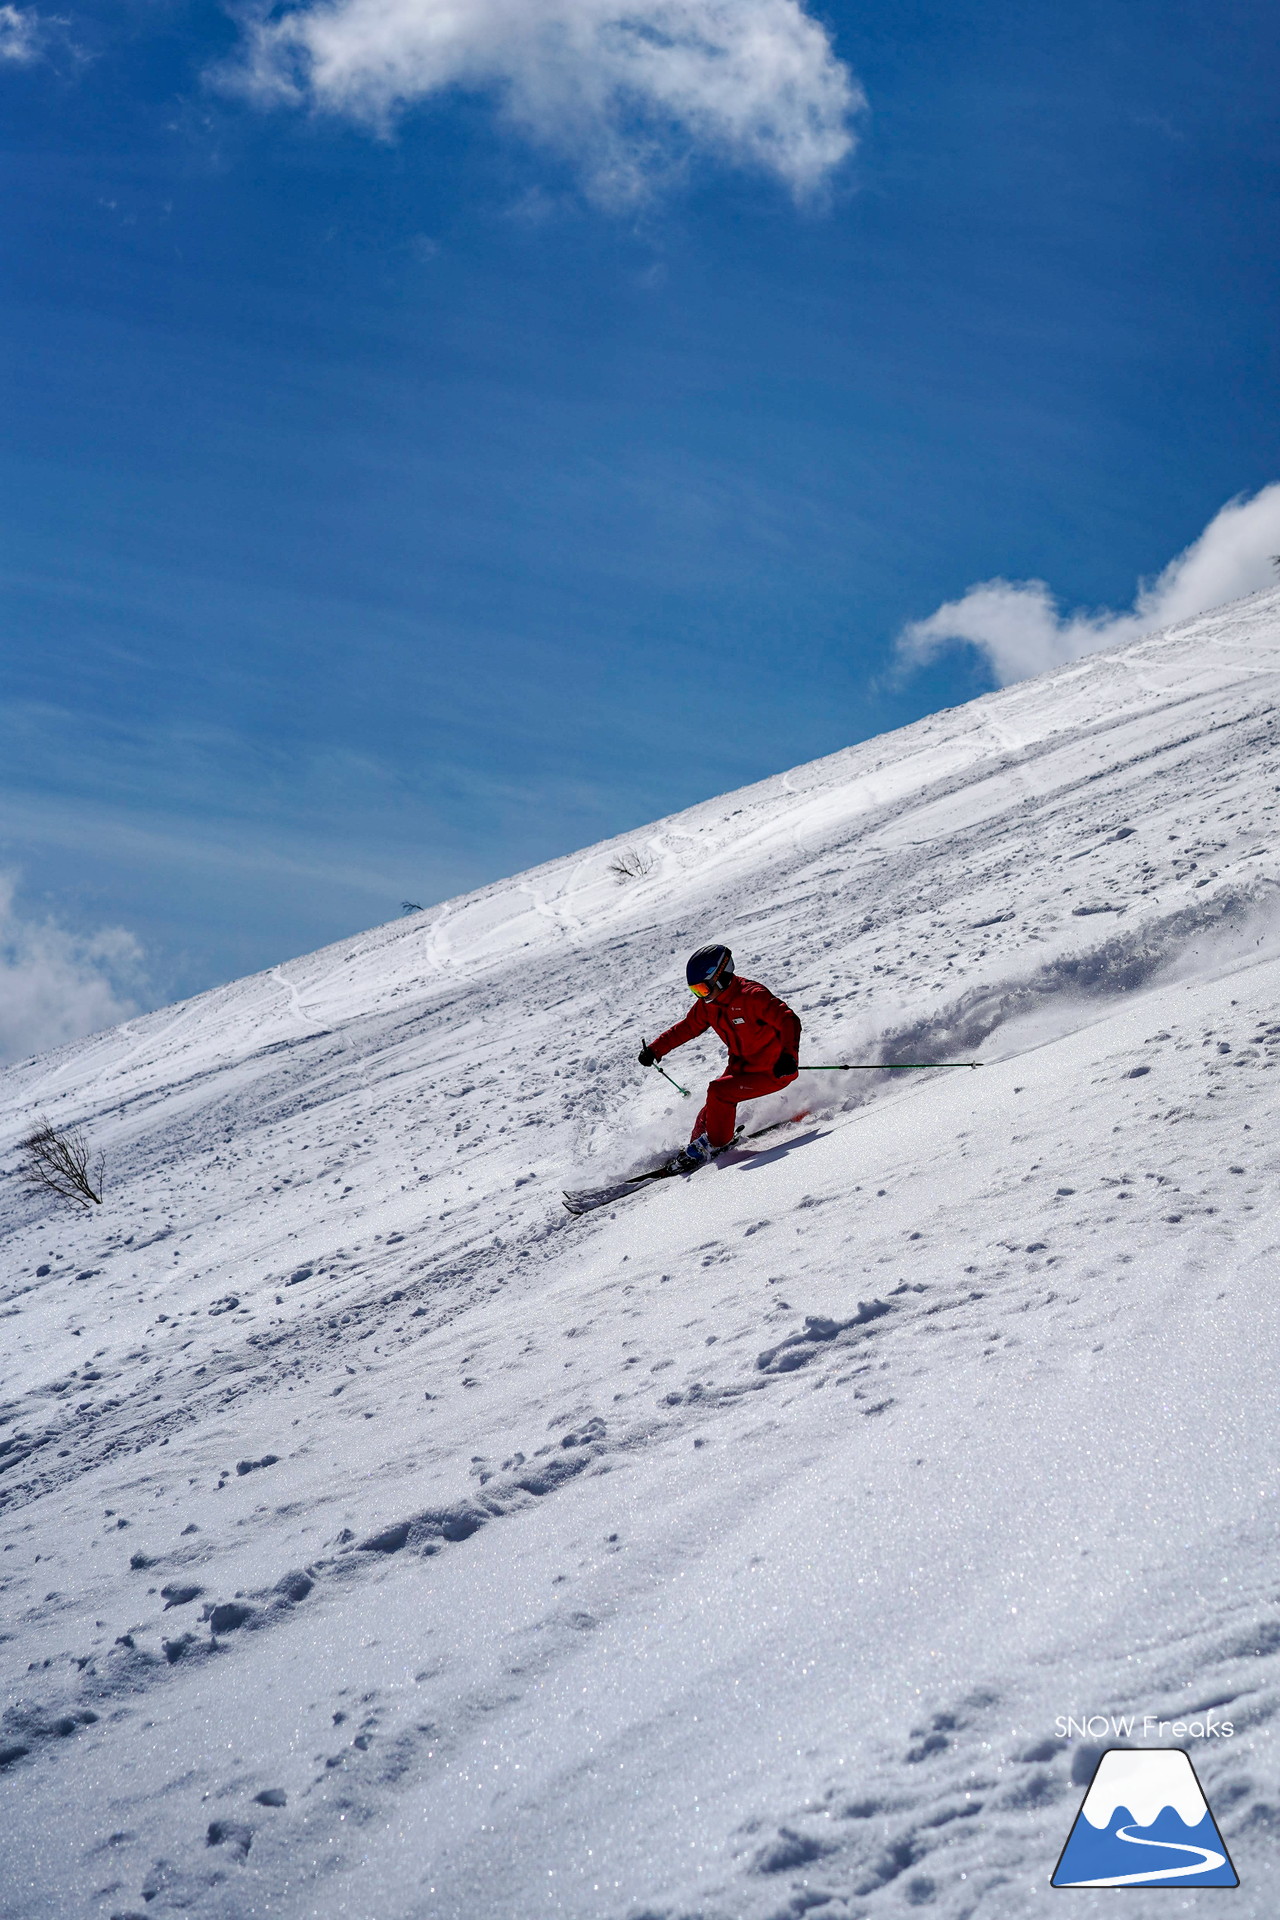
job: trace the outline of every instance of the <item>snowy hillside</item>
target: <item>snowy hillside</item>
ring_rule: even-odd
[[[0,1074],[0,1672],[0,1915],[5,1920],[183,1914],[202,1920],[768,1920],[1037,1915],[1104,1738],[1059,1737],[1058,1716],[1123,1715],[1195,1723],[1186,1743],[1241,1880],[1232,1915],[1271,1916],[1280,1825],[1276,1231],[1280,1032],[1280,594],[1270,594],[991,697]],[[818,1076],[744,1119],[812,1115],[701,1173],[577,1221],[561,1209],[560,1187],[638,1165],[684,1138],[693,1104],[634,1062],[639,1043],[685,1011],[684,955],[713,937],[801,1012],[808,1061],[981,1058],[982,1073]],[[18,1186],[16,1143],[35,1113],[83,1124],[108,1155],[107,1203],[90,1218],[53,1213]],[[1217,1894],[1132,1891],[1125,1912],[1167,1914]],[[722,1051],[708,1039],[665,1063],[697,1089]],[[650,864],[628,883],[608,870],[624,847]],[[1081,1891],[1072,1912],[1110,1914],[1109,1893]]]

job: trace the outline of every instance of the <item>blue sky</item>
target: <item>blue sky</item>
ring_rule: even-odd
[[[766,36],[765,53],[696,54],[727,20],[720,0],[642,0],[626,89],[610,94],[621,9],[594,0],[459,1],[466,38],[449,70],[419,44],[440,0],[345,0],[263,16],[180,0],[89,9],[0,6],[5,221],[0,460],[0,866],[16,889],[0,925],[0,1001],[60,946],[67,983],[114,978],[120,1007],[188,993],[485,881],[970,697],[1013,669],[960,616],[904,670],[898,635],[980,581],[1043,579],[1064,608],[1124,608],[1229,502],[1277,479],[1277,15],[1260,0],[797,7],[794,0],[737,0]],[[11,1053],[60,1031],[28,996]]]

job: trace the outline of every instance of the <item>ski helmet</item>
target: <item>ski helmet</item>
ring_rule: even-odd
[[[717,943],[700,948],[689,958],[686,968],[686,979],[691,991],[700,999],[704,999],[720,991],[734,975],[732,954],[726,946]]]

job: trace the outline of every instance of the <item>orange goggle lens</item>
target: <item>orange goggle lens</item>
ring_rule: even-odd
[[[705,998],[710,994],[711,986],[709,982],[698,982],[690,985],[690,991],[696,996],[700,998]]]

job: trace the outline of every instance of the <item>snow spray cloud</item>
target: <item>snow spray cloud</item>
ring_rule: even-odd
[[[865,100],[823,29],[798,0],[310,0],[302,5],[272,8],[250,26],[241,65],[226,77],[260,99],[314,105],[384,128],[398,109],[457,88],[494,96],[506,121],[534,144],[565,156],[579,169],[593,198],[603,203],[632,204],[696,148],[776,177],[800,199],[818,188],[855,145],[849,122]]]
[[[1249,966],[1280,960],[1280,888],[1263,880],[1219,916],[1191,929],[1183,944],[1152,975],[1152,985],[1161,987],[1183,981],[1220,978]]]
[[[142,952],[132,935],[121,928],[104,929],[84,938],[49,921],[37,922],[23,918],[15,909],[13,876],[0,875],[0,1065],[8,1064],[119,1022],[138,1009],[127,993],[141,982]]]
[[[944,604],[927,619],[911,623],[898,639],[899,656],[909,663],[921,663],[953,643],[969,644],[985,654],[998,684],[1005,685],[1188,619],[1276,582],[1273,558],[1280,546],[1280,483],[1271,484],[1249,499],[1240,496],[1223,507],[1194,543],[1170,562],[1153,582],[1141,582],[1131,612],[1062,613],[1044,581],[1013,582],[998,578],[971,587],[962,599]]]
[[[1280,889],[1267,879],[1240,886],[1226,886],[1210,895],[1197,894],[1186,904],[1156,917],[1127,920],[1100,943],[1058,953],[1025,973],[1000,973],[966,987],[955,999],[936,1001],[922,1017],[908,1018],[882,1031],[873,1044],[880,1057],[950,1059],[987,1047],[987,1060],[1015,1057],[1092,1024],[1115,998],[1182,980],[1214,978],[1280,955]],[[879,1096],[875,1087],[847,1096],[844,1105]]]

